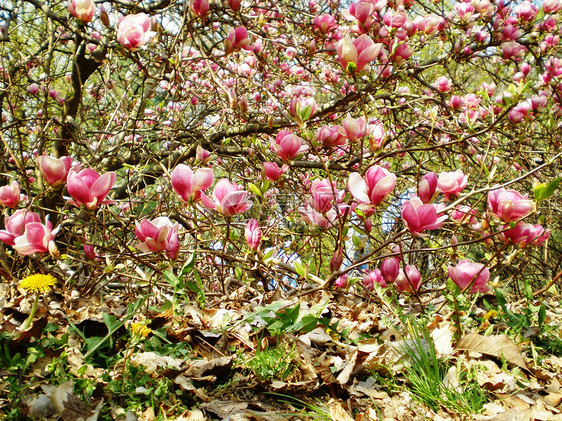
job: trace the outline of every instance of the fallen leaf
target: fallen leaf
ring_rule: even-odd
[[[341,385],[347,384],[356,365],[358,353],[357,348],[347,357],[345,365],[341,373],[338,375],[337,380]]]
[[[208,403],[201,404],[200,408],[206,411],[213,413],[219,417],[219,418],[224,419],[231,417],[238,413],[244,412],[248,408],[248,403],[244,402],[224,401],[215,400]]]
[[[176,421],[206,421],[207,419],[204,415],[202,411],[198,409],[191,409],[193,410],[189,410],[177,418],[176,417]]]
[[[449,356],[452,354],[453,350],[452,344],[453,332],[450,324],[446,324],[441,328],[437,328],[431,331],[431,336],[433,340],[436,353],[441,357],[445,356]]]
[[[53,415],[56,411],[49,398],[44,394],[40,394],[40,395],[26,402],[28,409],[27,416],[34,419],[42,419]]]
[[[43,385],[42,388],[45,394],[50,400],[55,409],[61,417],[63,421],[96,421],[103,404],[103,400],[99,401],[96,407],[92,409],[73,394],[73,390],[74,386],[72,380],[68,380],[57,387],[49,385]]]
[[[191,361],[189,367],[185,373],[186,377],[197,379],[201,379],[207,376],[217,376],[227,371],[231,368],[234,356],[227,357],[222,357],[213,359],[209,361],[201,360]]]
[[[505,335],[484,336],[476,333],[472,333],[467,335],[460,340],[456,348],[460,350],[479,352],[479,353],[499,358],[503,358],[507,362],[527,370],[527,365],[519,349],[515,343]]]
[[[146,368],[148,373],[154,373],[159,369],[168,368],[172,368],[177,370],[181,370],[185,368],[185,360],[160,355],[153,352],[144,352],[136,354],[131,357],[131,362],[135,365],[141,365]]]
[[[328,402],[329,412],[332,421],[355,421],[345,410],[340,402],[339,402],[332,399]]]

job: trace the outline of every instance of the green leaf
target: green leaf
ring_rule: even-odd
[[[298,322],[294,325],[294,331],[296,332],[303,331],[308,333],[315,329],[318,324],[318,318],[313,315],[309,315],[305,316]]]
[[[236,266],[235,269],[235,275],[237,279],[241,280],[243,275],[243,271],[241,267],[240,266]]]
[[[187,280],[186,285],[190,291],[196,294],[199,294],[200,290],[196,283],[193,281],[188,281]]]
[[[199,288],[199,292],[197,294],[197,301],[200,307],[203,309],[205,308],[205,301],[206,299],[204,285],[201,277],[198,271],[194,271],[193,274],[196,280],[197,287]]]
[[[533,299],[533,291],[531,286],[527,279],[525,279],[524,284],[524,290],[526,298],[530,301],[534,300]]]
[[[248,185],[250,189],[256,196],[261,197],[262,197],[262,194],[261,189],[254,184],[253,183],[249,183]]]
[[[183,279],[183,277],[191,272],[194,266],[196,261],[196,256],[193,252],[190,258],[190,259],[186,261],[186,262],[182,268],[181,272],[181,276]]]
[[[352,235],[352,240],[353,244],[357,250],[359,250],[363,248],[366,241],[366,238],[361,238],[361,237],[356,235]]]
[[[264,263],[265,262],[271,258],[272,258],[275,252],[276,251],[274,247],[272,247],[264,254],[263,259]]]
[[[550,198],[558,187],[562,179],[561,177],[557,177],[548,183],[542,183],[534,188],[534,192],[536,201],[541,201]]]
[[[103,312],[102,314],[103,320],[105,324],[110,332],[118,330],[122,325],[123,323],[119,320],[113,315]]]
[[[86,337],[84,340],[86,347],[87,350],[86,355],[89,355],[99,348],[100,348],[103,343],[105,342],[106,338],[104,337]]]
[[[295,261],[294,264],[295,269],[298,275],[302,276],[302,277],[306,278],[306,273],[307,275],[308,270],[307,266],[302,263],[298,261]]]
[[[270,185],[270,181],[268,180],[267,180],[263,182],[262,185],[261,189],[262,193],[264,193],[268,190]]]
[[[539,309],[538,316],[538,325],[540,330],[542,331],[542,327],[546,319],[546,310],[544,305],[541,305]]]
[[[174,286],[174,290],[178,290],[181,286],[181,283],[179,279],[172,272],[168,270],[164,270],[162,274],[164,278],[173,288]]]

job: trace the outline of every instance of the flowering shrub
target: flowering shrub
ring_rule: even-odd
[[[177,271],[195,253],[195,265],[204,289],[223,290],[231,276],[267,291],[289,276],[298,286],[363,290],[366,295],[379,286],[412,297],[450,278],[465,292],[487,292],[490,276],[501,286],[525,279],[541,285],[560,260],[560,200],[557,194],[562,119],[560,41],[561,1],[513,5],[503,2],[353,2],[311,1],[286,6],[266,0],[252,5],[235,0],[223,4],[192,0],[187,8],[176,2],[156,2],[131,9],[127,2],[108,3],[98,9],[92,1],[74,0],[65,4],[26,5],[5,22],[1,81],[2,123],[0,194],[4,223],[0,233],[4,269],[26,277],[30,259],[62,280],[84,274],[127,282],[139,273],[159,276],[164,267]],[[38,38],[48,20],[54,33],[49,44]],[[36,39],[31,43],[17,35],[25,32]],[[299,259],[283,262],[282,255],[298,255]]]

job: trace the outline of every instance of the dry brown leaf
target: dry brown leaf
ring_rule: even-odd
[[[515,408],[509,410],[505,412],[500,413],[493,417],[486,420],[488,421],[530,421],[530,414],[528,410],[523,410]]]
[[[462,338],[457,345],[457,349],[461,350],[472,351],[506,360],[507,362],[527,370],[527,365],[519,349],[515,343],[505,335],[484,336],[476,333],[471,333]]]
[[[131,363],[135,365],[141,365],[146,368],[148,373],[152,373],[157,371],[158,369],[171,368],[176,370],[180,370],[184,369],[186,364],[184,360],[170,357],[166,356],[162,356],[153,352],[144,352],[135,354],[131,358]]]
[[[42,419],[53,415],[56,411],[50,399],[44,394],[40,394],[40,395],[25,401],[28,408],[27,416],[33,419]]]
[[[388,398],[388,393],[382,391],[378,391],[377,388],[378,384],[374,377],[370,377],[363,381],[359,381],[356,379],[354,379],[354,383],[349,388],[349,393],[356,396],[365,395],[373,399],[381,399]]]
[[[431,331],[431,336],[433,340],[436,353],[441,357],[446,356],[450,356],[453,351],[452,343],[453,335],[453,331],[451,326],[448,322],[440,328],[436,328]]]
[[[244,402],[228,401],[223,401],[216,400],[203,404],[199,407],[204,410],[212,413],[218,416],[219,418],[224,419],[231,417],[239,413],[244,413],[248,407],[248,403]]]
[[[333,399],[328,402],[329,411],[330,415],[332,421],[354,421],[354,419],[346,412],[341,403]]]
[[[187,377],[196,379],[200,379],[207,376],[216,376],[230,369],[232,365],[232,362],[235,356],[230,356],[228,357],[222,357],[213,359],[209,361],[203,360],[191,361],[189,367],[185,373]]]
[[[57,387],[49,385],[43,385],[42,388],[46,396],[50,399],[52,404],[61,417],[63,421],[96,421],[104,401],[102,400],[98,403],[96,407],[92,409],[73,394],[73,390],[74,386],[72,380],[70,380],[63,383]]]
[[[337,380],[341,385],[348,383],[349,379],[355,368],[357,360],[358,352],[356,348],[348,356],[346,359],[345,365],[341,373],[338,375]]]
[[[198,409],[191,409],[193,410],[189,410],[177,418],[176,417],[176,421],[206,421],[207,419],[204,415],[202,411]]]

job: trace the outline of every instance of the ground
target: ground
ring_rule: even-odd
[[[414,298],[406,295],[396,297],[378,288],[370,294],[355,285],[343,290],[307,293],[303,290],[264,292],[247,285],[234,285],[227,294],[188,293],[163,281],[155,285],[116,285],[90,294],[55,286],[51,292],[39,292],[37,311],[29,328],[24,327],[37,293],[27,293],[13,285],[3,284],[0,372],[0,416],[5,419],[202,420],[210,419],[257,420],[318,419],[339,420],[562,420],[560,305],[556,288],[528,300],[499,291],[477,296],[456,296],[443,287]]]

